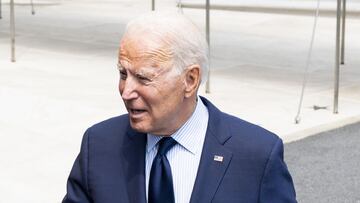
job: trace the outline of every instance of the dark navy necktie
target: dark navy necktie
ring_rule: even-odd
[[[153,161],[150,174],[149,186],[148,203],[175,203],[174,196],[173,185],[171,169],[169,162],[165,154],[177,143],[172,137],[164,137],[159,141],[159,145],[157,154]]]

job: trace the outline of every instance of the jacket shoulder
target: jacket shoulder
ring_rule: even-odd
[[[254,136],[257,138],[264,139],[274,139],[276,140],[280,138],[277,135],[270,131],[260,126],[231,115],[224,113],[222,113],[222,115],[223,119],[227,121],[227,123],[229,123],[230,130],[232,130],[232,132],[240,132],[238,131],[245,133],[245,135],[249,135]]]
[[[102,121],[91,126],[89,129],[94,130],[99,130],[111,128],[118,128],[127,127],[129,123],[128,116],[129,115],[126,114],[122,115],[110,118]]]
[[[112,139],[122,137],[122,135],[126,134],[127,131],[129,127],[129,122],[127,113],[123,115],[111,118],[108,119],[95,124],[87,129],[87,133],[90,138],[93,139]]]
[[[231,136],[229,142],[236,148],[240,147],[247,150],[241,150],[246,151],[250,154],[259,154],[268,155],[277,142],[282,140],[275,134],[264,128],[257,125],[241,119],[237,117],[224,113],[222,113],[221,117],[228,127],[228,131]]]

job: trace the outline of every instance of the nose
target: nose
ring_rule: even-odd
[[[129,77],[124,80],[121,80],[120,78],[119,85],[119,89],[121,96],[124,101],[128,100],[132,100],[138,98],[137,85],[135,80],[130,77]]]

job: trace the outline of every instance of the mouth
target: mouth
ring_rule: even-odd
[[[146,114],[146,110],[142,109],[129,108],[129,113],[131,117],[139,117],[143,115],[145,112]]]
[[[129,109],[132,114],[139,114],[147,111],[140,109],[139,109]]]

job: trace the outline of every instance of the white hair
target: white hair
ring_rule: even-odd
[[[131,36],[139,34],[149,34],[154,37],[162,43],[168,48],[169,48],[173,56],[173,64],[177,71],[180,73],[189,66],[196,64],[200,66],[201,78],[201,83],[205,82],[207,78],[209,62],[208,55],[208,45],[204,37],[196,26],[186,17],[182,14],[174,12],[172,13],[154,11],[140,16],[132,20],[127,24],[124,36]]]

